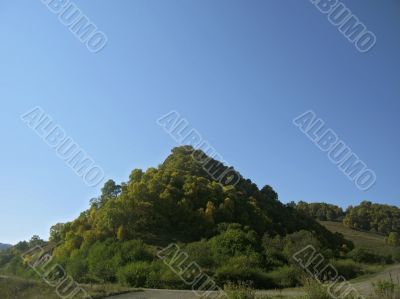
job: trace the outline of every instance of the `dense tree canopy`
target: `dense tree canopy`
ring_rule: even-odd
[[[150,244],[163,244],[173,241],[189,242],[211,237],[217,233],[217,225],[223,223],[238,223],[251,228],[259,235],[266,233],[283,235],[304,229],[318,233],[318,238],[327,246],[339,246],[331,241],[334,237],[331,233],[310,218],[300,216],[297,210],[286,206],[279,202],[277,194],[269,185],[259,190],[257,186],[249,180],[243,179],[235,186],[223,186],[213,179],[191,155],[205,155],[186,146],[174,149],[169,157],[157,168],[149,168],[146,172],[136,169],[132,171],[128,182],[118,185],[110,179],[102,189],[102,195],[97,199],[93,200],[90,209],[82,213],[75,221],[62,225],[58,224],[52,228],[51,240],[61,241],[63,250],[70,252],[83,246],[89,246],[96,241],[109,239],[124,240],[140,239]]]
[[[370,231],[388,235],[392,232],[400,233],[400,210],[398,207],[380,204],[374,204],[368,201],[363,201],[360,205],[355,207],[351,207],[346,211],[346,215],[344,220],[344,224],[349,227],[353,229],[359,230]]]
[[[344,215],[343,209],[335,205],[324,203],[308,203],[301,201],[297,203],[291,203],[290,205],[294,207],[299,211],[311,217],[321,221],[342,221],[345,214]]]

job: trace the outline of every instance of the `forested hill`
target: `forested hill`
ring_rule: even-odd
[[[218,174],[228,170],[233,174],[233,170],[208,157],[202,152],[189,147],[179,147],[172,150],[171,154],[158,168],[150,168],[145,171],[138,169],[132,171],[127,182],[117,184],[110,179],[104,186],[100,196],[91,201],[91,206],[72,222],[54,225],[51,229],[49,244],[35,237],[30,242],[22,242],[0,256],[0,271],[11,274],[26,273],[27,267],[20,258],[21,253],[38,244],[50,249],[56,263],[60,264],[79,282],[117,282],[128,286],[158,288],[184,288],[188,287],[156,256],[157,249],[176,242],[188,255],[191,261],[199,263],[221,286],[230,281],[251,281],[259,288],[293,286],[301,284],[301,275],[295,275],[297,267],[293,262],[293,254],[311,244],[329,259],[346,256],[354,247],[352,242],[345,240],[341,234],[331,232],[312,218],[287,205],[282,204],[273,188],[267,185],[259,189],[254,183],[238,174],[226,177],[221,183],[238,182],[232,185],[224,185],[219,182]]]
[[[270,235],[285,235],[296,231],[305,230],[312,231],[326,247],[339,248],[343,240],[334,235],[310,217],[299,216],[297,211],[280,203],[277,194],[268,184],[260,189],[248,179],[242,179],[234,186],[224,186],[217,182],[206,170],[207,165],[215,165],[220,162],[208,158],[203,152],[187,146],[174,148],[171,155],[157,168],[150,168],[145,171],[138,169],[133,170],[127,182],[120,185],[111,180],[106,183],[99,198],[93,200],[90,209],[84,212],[75,221],[65,224],[58,224],[52,228],[50,240],[61,243],[70,251],[89,245],[97,240],[115,239],[121,241],[140,238],[147,243],[164,244],[174,241],[190,242],[217,235],[219,224],[236,223],[250,228],[261,236],[266,233]],[[202,165],[199,161],[199,156],[210,161]]]

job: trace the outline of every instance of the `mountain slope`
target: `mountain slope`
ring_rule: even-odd
[[[0,243],[0,251],[3,250],[5,250],[13,246],[9,244],[6,244]]]

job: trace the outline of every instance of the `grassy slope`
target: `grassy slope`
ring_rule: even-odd
[[[338,232],[344,235],[346,239],[353,241],[356,247],[366,249],[382,254],[391,254],[393,251],[393,247],[386,245],[384,240],[384,236],[375,233],[356,231],[348,228],[339,222],[321,221],[320,223],[328,229],[333,232]]]
[[[53,288],[40,281],[29,280],[21,278],[0,276],[0,299],[61,299],[56,293],[56,288]],[[90,295],[94,299],[107,297],[111,295],[121,294],[131,292],[137,292],[138,290],[131,288],[127,288],[116,285],[81,285]],[[74,299],[81,299],[81,296],[74,296]]]
[[[379,280],[391,280],[395,283],[400,283],[400,264],[389,266],[384,269],[384,270],[380,272],[375,274],[357,278],[351,281],[352,285],[358,290],[359,290],[362,295],[366,296],[372,293],[372,283],[376,282]]]
[[[320,223],[333,232],[338,232],[344,235],[346,239],[353,241],[356,247],[366,249],[381,254],[393,254],[394,248],[385,244],[384,236],[375,233],[358,231],[348,228],[339,222],[321,221]],[[362,276],[351,281],[352,285],[358,289],[364,296],[371,294],[372,290],[372,283],[380,279],[390,280],[391,279],[396,282],[400,282],[400,264],[383,267],[383,269],[377,273],[368,275]]]

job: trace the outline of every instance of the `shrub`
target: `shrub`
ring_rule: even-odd
[[[117,275],[118,282],[125,286],[138,287],[145,287],[147,282],[148,277],[151,271],[150,263],[146,262],[138,262],[136,263],[129,264],[118,270]]]
[[[299,278],[301,275],[301,270],[298,269],[292,266],[288,266],[286,265],[284,266],[276,269],[268,273],[267,275],[273,282],[275,286],[283,288],[289,287],[293,287],[299,284],[300,283]]]
[[[254,290],[249,287],[248,284],[242,282],[238,282],[236,285],[230,282],[224,286],[224,289],[230,299],[251,299],[255,298],[255,294]]]
[[[395,232],[390,232],[388,236],[385,239],[386,244],[390,246],[397,247],[400,245],[400,237],[399,233]]]
[[[320,243],[314,236],[311,232],[303,230],[287,235],[284,239],[284,246],[283,251],[287,259],[287,260],[291,260],[294,254],[299,251],[303,249],[307,246],[311,245],[318,251],[320,251],[321,245]]]
[[[339,274],[345,277],[346,279],[350,279],[354,278],[358,275],[363,273],[363,271],[362,266],[358,263],[352,260],[348,259],[344,260],[332,260],[331,263],[337,270]]]
[[[399,263],[400,261],[400,249],[398,248],[394,249],[393,252],[392,257],[395,262]]]
[[[262,245],[264,249],[265,261],[266,265],[271,268],[274,268],[279,267],[284,265],[288,262],[284,253],[283,254],[284,243],[284,239],[280,236],[278,235],[274,237],[272,237],[267,234],[265,234],[262,239]]]
[[[191,260],[196,261],[201,267],[210,268],[214,265],[214,261],[212,256],[212,252],[209,243],[204,241],[198,241],[200,242],[195,242],[187,244],[185,248],[185,252],[189,255]]]
[[[328,291],[328,285],[323,285],[311,278],[305,278],[304,280],[303,278],[304,290],[306,294],[307,295],[301,299],[330,299],[335,298],[348,299],[352,299],[363,298],[365,297],[361,297],[357,294],[352,293],[354,292],[348,293],[346,296],[346,293],[338,294],[333,294],[331,295]]]
[[[76,255],[72,257],[71,257],[66,266],[66,272],[74,278],[75,280],[84,281],[88,271],[88,268],[86,258],[81,255]]]
[[[88,255],[88,264],[89,274],[92,279],[97,279],[104,282],[114,282],[115,280],[116,271],[120,265],[115,264],[116,260],[112,258],[115,258],[115,248],[114,244],[110,241],[105,242],[96,242],[91,248]]]
[[[243,281],[251,282],[255,287],[260,288],[269,288],[274,286],[272,281],[262,269],[258,267],[257,260],[253,257],[243,256],[239,256],[230,259],[225,265],[217,269],[215,273],[215,279],[221,284],[229,282],[229,281],[237,283]]]
[[[235,256],[244,255],[248,255],[256,252],[257,242],[257,237],[254,231],[245,231],[241,229],[235,228],[228,228],[226,231],[212,238],[209,242],[215,260],[222,264],[229,258]]]
[[[117,243],[117,246],[118,245],[116,249],[117,253],[121,258],[121,262],[124,264],[140,261],[150,261],[152,260],[154,256],[149,251],[143,241],[139,240],[133,240],[129,241],[126,241],[121,243]]]
[[[269,296],[261,295],[257,295],[250,285],[248,283],[242,282],[238,282],[237,284],[231,283],[233,282],[228,282],[228,283],[224,285],[224,290],[230,299],[266,299],[270,298]]]
[[[309,279],[306,279],[303,281],[304,285],[304,290],[306,294],[306,295],[305,299],[331,299],[331,297],[327,291],[327,289],[319,283],[310,277]]]
[[[400,288],[399,284],[395,284],[391,279],[389,280],[380,280],[375,283],[373,283],[373,288],[374,294],[376,298],[385,299],[399,299],[400,297]]]
[[[145,286],[149,288],[156,288],[163,289],[161,288],[180,289],[185,289],[189,287],[182,280],[178,275],[171,270],[168,266],[164,264],[164,262],[160,260],[156,260],[151,263],[148,274],[146,284]]]
[[[356,248],[347,254],[347,256],[357,262],[362,263],[384,263],[388,264],[392,263],[392,258],[393,257],[389,256],[380,255],[364,249]]]

